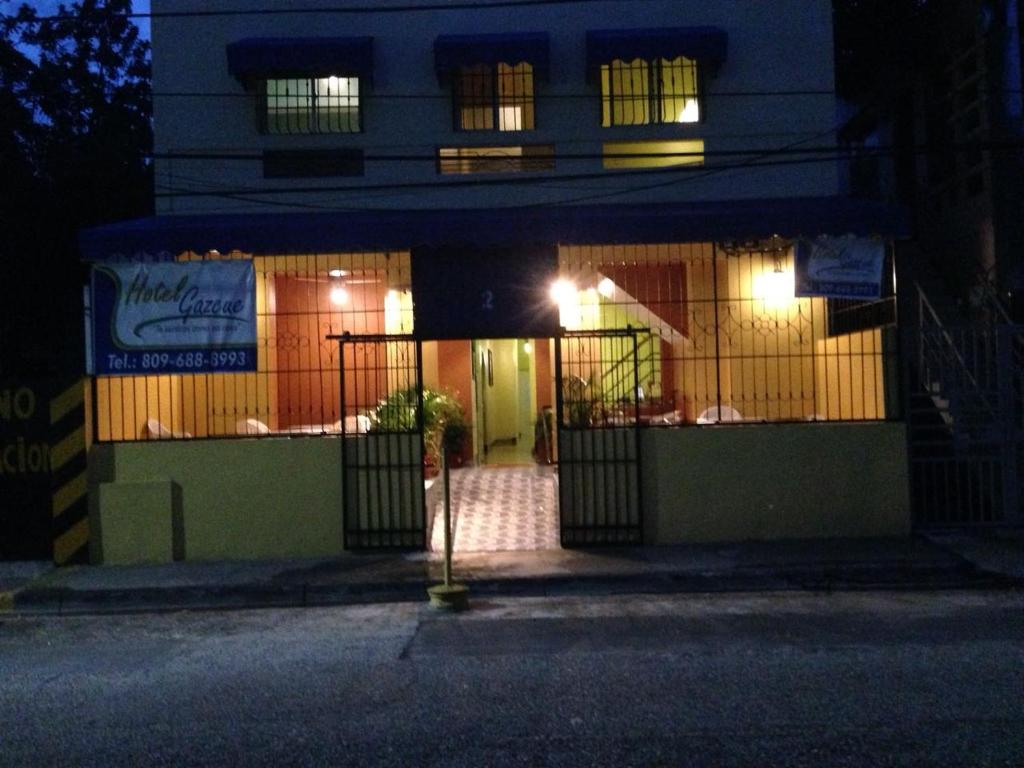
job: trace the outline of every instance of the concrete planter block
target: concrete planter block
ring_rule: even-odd
[[[170,479],[140,482],[110,483],[100,484],[98,511],[101,536],[100,551],[103,564],[167,563],[185,558],[181,487]]]

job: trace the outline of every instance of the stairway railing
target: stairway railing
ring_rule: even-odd
[[[639,395],[634,390],[635,383],[634,360],[636,369],[639,369],[650,360],[653,369],[655,361],[654,334],[645,330],[637,331],[637,346],[635,359],[632,348],[628,351],[610,367],[603,372],[601,378],[601,391],[606,397],[611,396],[616,399],[629,397],[631,401]]]
[[[943,323],[921,287],[917,285],[918,299],[918,382],[931,397],[936,409],[951,428],[958,441],[976,438],[991,439],[999,421],[1005,414],[1001,401],[999,375],[999,335],[995,327],[984,325],[952,329]]]
[[[916,371],[912,371],[909,419],[912,482],[917,520],[924,525],[995,525],[1019,523],[1024,517],[1021,507],[1020,470],[1024,463],[1024,328],[1010,323],[1007,313],[984,314],[974,322],[956,326],[944,324],[921,288],[917,285],[918,315],[914,336]],[[928,406],[912,404],[923,393],[931,399]]]

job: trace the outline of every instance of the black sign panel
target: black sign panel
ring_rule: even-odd
[[[38,381],[20,380],[0,380],[0,560],[45,559],[51,556],[51,501],[52,493],[49,440],[50,431],[49,412],[50,384]]]
[[[559,308],[550,295],[550,289],[558,274],[557,246],[487,248],[442,246],[414,249],[412,255],[412,283],[415,334],[421,339],[534,338],[556,336],[559,324]]]

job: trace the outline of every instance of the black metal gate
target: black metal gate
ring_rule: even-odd
[[[916,525],[927,528],[1019,525],[1024,519],[1020,482],[1024,453],[1024,328],[1011,325],[943,326],[928,305],[923,307],[921,325],[911,333],[907,366],[911,485]]]
[[[344,548],[349,549],[424,549],[426,541],[424,474],[424,446],[421,342],[411,336],[397,335],[358,336],[346,334],[328,337],[338,341],[340,348],[340,396],[344,534]]]
[[[638,333],[635,329],[564,332],[556,345],[559,498],[561,541],[565,547],[641,543],[643,538],[640,449],[640,402],[642,395],[638,362]]]

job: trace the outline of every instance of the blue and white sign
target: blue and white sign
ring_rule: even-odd
[[[255,372],[257,365],[255,291],[255,273],[252,261],[232,260],[225,261],[118,264],[95,266],[92,272],[92,333],[93,363],[96,375],[145,375],[165,373]]]
[[[812,240],[798,240],[796,251],[796,265],[795,296],[806,297],[813,296],[867,300],[880,298],[883,267],[885,259],[885,243],[881,240],[851,236],[840,237],[822,237]]]

